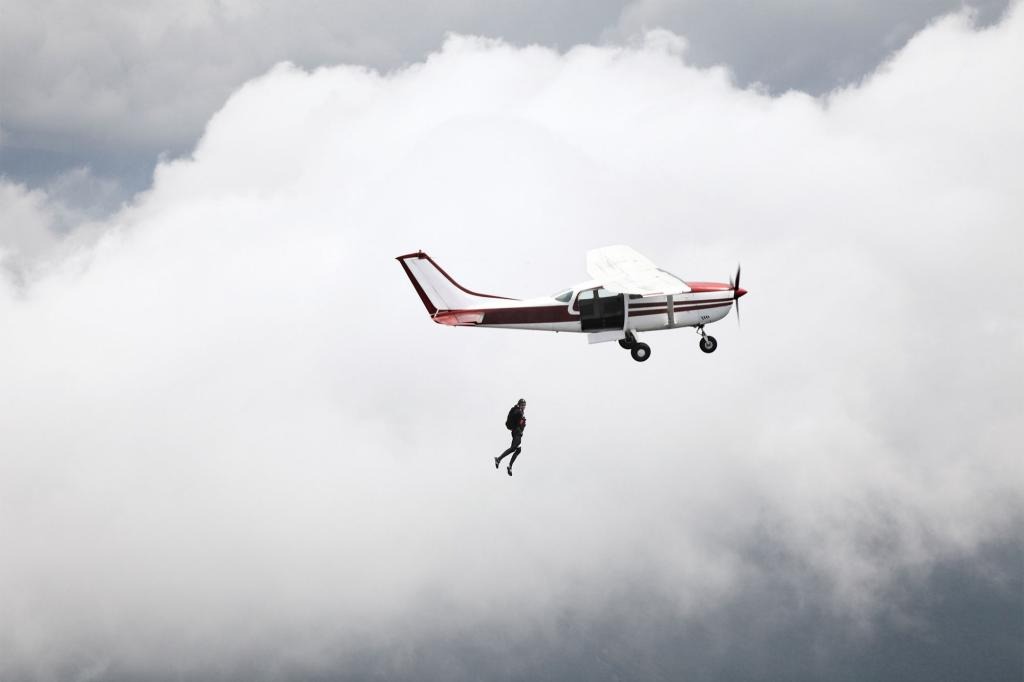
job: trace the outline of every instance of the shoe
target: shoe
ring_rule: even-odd
[[[508,474],[511,478],[512,474],[512,470],[510,465],[507,469]]]
[[[495,457],[494,460],[495,464],[495,468],[498,469],[500,466],[500,459],[499,457]]]

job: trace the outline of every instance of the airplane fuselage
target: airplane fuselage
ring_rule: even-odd
[[[397,257],[432,320],[437,323],[446,325],[579,333],[586,333],[590,343],[617,341],[641,363],[650,356],[650,347],[637,340],[637,333],[694,326],[701,334],[701,349],[707,353],[713,352],[718,343],[704,331],[704,325],[721,320],[746,292],[738,286],[739,270],[734,283],[687,282],[659,270],[652,275],[649,267],[643,273],[647,277],[631,283],[634,273],[625,267],[620,268],[622,280],[616,290],[598,280],[584,282],[552,296],[522,300],[474,292],[459,284],[425,253],[419,252]],[[639,289],[645,293],[618,293],[624,290],[633,291]],[[658,288],[663,281],[675,288]],[[614,255],[620,254],[623,247],[615,247]],[[658,294],[674,290],[681,293]]]
[[[688,282],[692,292],[662,297],[644,297],[613,294],[590,282],[573,287],[567,301],[562,302],[552,297],[523,300],[497,300],[485,306],[454,311],[438,310],[433,316],[434,321],[441,324],[564,332],[591,333],[617,330],[643,332],[684,327],[694,327],[715,322],[724,318],[732,307],[734,299],[732,288],[725,283]]]

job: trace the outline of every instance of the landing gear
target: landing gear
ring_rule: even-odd
[[[718,345],[716,339],[705,332],[702,325],[697,327],[697,331],[702,337],[699,343],[699,346],[702,351],[709,354],[715,351]]]
[[[625,338],[618,340],[618,344],[624,349],[630,350],[631,357],[638,362],[644,362],[650,357],[651,353],[649,345],[638,341],[635,335],[632,331],[625,331]]]
[[[630,352],[633,359],[638,362],[644,362],[649,358],[651,353],[649,345],[641,342],[637,342],[631,347]]]

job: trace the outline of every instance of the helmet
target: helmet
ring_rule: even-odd
[[[526,404],[526,400],[522,398],[520,398],[517,403],[517,405],[521,406],[525,406]]]

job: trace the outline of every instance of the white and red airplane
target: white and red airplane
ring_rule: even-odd
[[[642,362],[650,358],[650,347],[637,339],[639,332],[694,326],[701,337],[699,347],[706,353],[714,352],[718,342],[704,331],[705,325],[724,319],[735,302],[738,311],[739,298],[748,293],[739,286],[740,267],[729,283],[685,281],[657,267],[651,261],[628,246],[618,245],[591,250],[587,254],[587,272],[594,279],[576,285],[553,295],[523,300],[473,292],[459,284],[423,251],[397,257],[432,319],[438,323],[448,325],[586,333],[590,343],[617,341],[622,348],[629,349],[634,360]]]

